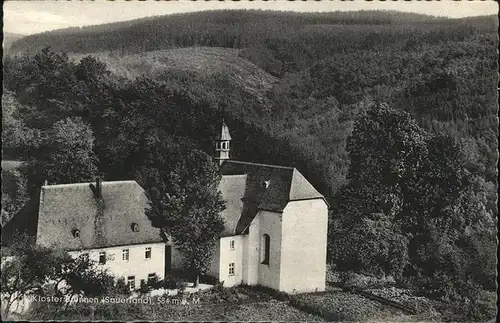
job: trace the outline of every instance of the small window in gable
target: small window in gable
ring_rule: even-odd
[[[139,231],[139,227],[137,223],[132,223],[131,227],[133,232],[137,232]]]
[[[73,237],[75,238],[79,238],[80,236],[80,231],[77,229],[73,229],[72,232]]]
[[[145,259],[151,259],[151,247],[147,247],[146,249],[145,247]]]
[[[235,242],[236,241],[232,240],[230,242],[230,250],[234,250],[235,248]]]

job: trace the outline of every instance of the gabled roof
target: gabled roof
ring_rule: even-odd
[[[48,246],[55,246],[70,250],[87,249],[114,246],[158,242],[162,241],[159,229],[152,227],[150,220],[146,216],[145,211],[148,206],[148,200],[142,187],[134,181],[116,181],[112,182],[102,182],[102,207],[100,200],[96,198],[90,186],[91,183],[84,183],[43,186],[41,190],[37,234],[37,243]],[[132,230],[132,223],[137,223],[139,228],[138,233]],[[74,229],[79,231],[79,237],[75,238],[73,234]]]
[[[220,170],[222,177],[219,188],[226,202],[226,209],[222,214],[226,222],[226,235],[240,234],[245,230],[255,217],[260,209],[277,212],[282,212],[288,203],[292,201],[311,199],[325,199],[303,176],[296,168],[227,160],[221,165]]]
[[[222,211],[221,215],[225,222],[225,230],[222,235],[234,235],[235,230],[242,213],[244,205],[243,200],[245,193],[247,174],[241,175],[230,175],[222,176],[219,185],[220,190],[226,203],[226,208]]]
[[[228,141],[231,140],[231,135],[230,137],[229,129],[225,122],[223,121],[222,125],[221,130],[216,136],[216,140]]]

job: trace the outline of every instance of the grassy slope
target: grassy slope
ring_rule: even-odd
[[[230,80],[235,82],[242,86],[246,92],[259,98],[263,98],[263,94],[279,80],[247,60],[238,56],[240,50],[231,48],[209,47],[187,47],[122,56],[112,55],[106,52],[87,54],[70,54],[73,59],[78,60],[88,55],[95,56],[107,64],[108,68],[112,73],[131,79],[135,78],[142,75],[146,75],[156,78],[161,78],[161,75],[170,70],[181,70],[196,73],[205,76],[211,76],[219,74],[228,76]]]

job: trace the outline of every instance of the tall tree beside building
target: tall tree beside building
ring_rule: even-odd
[[[461,147],[453,138],[443,135],[431,135],[422,130],[407,113],[390,109],[383,105],[377,105],[361,115],[355,124],[347,145],[351,160],[348,176],[349,182],[341,191],[341,201],[338,214],[333,217],[330,235],[332,258],[339,268],[363,273],[393,275],[401,281],[421,289],[431,296],[450,300],[469,299],[469,304],[475,304],[477,291],[481,289],[489,289],[488,284],[494,285],[494,243],[481,252],[480,246],[486,246],[494,233],[493,216],[485,209],[486,199],[484,192],[473,175],[467,172],[461,164]],[[398,260],[393,266],[388,266],[387,259]],[[474,260],[468,255],[475,254]],[[344,234],[351,231],[355,234]]]
[[[195,287],[198,283],[200,275],[204,274],[209,268],[211,258],[215,250],[215,246],[224,228],[224,223],[220,213],[224,208],[224,202],[218,188],[220,177],[217,167],[211,156],[199,150],[186,148],[176,143],[168,146],[158,144],[151,153],[148,165],[144,166],[137,171],[136,178],[148,193],[151,203],[148,214],[154,226],[162,228],[167,235],[184,256],[184,266],[193,276]]]
[[[79,118],[68,118],[57,122],[48,130],[44,134],[43,142],[38,148],[36,154],[36,158],[32,158],[28,163],[27,169],[29,185],[31,189],[40,185],[45,179],[50,183],[73,183],[89,181],[94,179],[98,171],[97,165],[98,161],[93,151],[94,139],[93,133],[89,125],[84,122]]]

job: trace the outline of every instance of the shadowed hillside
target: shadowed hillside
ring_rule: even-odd
[[[9,49],[13,42],[26,36],[24,35],[13,33],[7,32],[3,32],[3,39],[2,44],[4,52],[5,51]]]
[[[307,38],[311,33],[311,26],[340,25],[349,26],[365,25],[388,31],[397,29],[403,26],[412,25],[427,29],[431,26],[453,25],[444,29],[473,28],[490,29],[495,20],[489,17],[487,22],[476,18],[456,20],[450,20],[419,14],[388,11],[368,11],[316,13],[274,12],[266,11],[244,10],[229,11],[221,10],[159,16],[87,27],[62,29],[29,36],[13,44],[10,53],[33,53],[42,48],[49,46],[56,51],[87,53],[106,51],[119,51],[131,53],[150,51],[176,47],[199,46],[242,48],[261,43],[269,39],[279,39],[292,37]],[[343,35],[326,33],[331,41]],[[372,31],[367,29],[366,35]]]
[[[158,87],[170,93],[184,93],[192,102],[182,104],[183,109],[193,109],[192,114],[205,104],[212,114],[224,113],[234,133],[233,156],[246,160],[297,166],[323,194],[332,197],[344,181],[349,162],[345,144],[356,116],[373,103],[381,101],[411,113],[427,131],[450,134],[468,145],[468,167],[490,181],[495,178],[495,149],[491,143],[495,142],[496,120],[491,117],[496,110],[494,93],[496,62],[496,20],[494,16],[454,19],[447,19],[397,12],[360,11],[356,12],[304,13],[229,10],[169,15],[83,28],[72,28],[34,35],[21,39],[13,45],[12,53],[37,53],[40,48],[50,46],[53,52],[66,51],[73,62],[77,63],[89,54],[102,62],[110,73],[111,91],[105,95],[117,96],[115,88],[131,88],[147,79],[151,98],[164,95],[151,89]],[[212,148],[210,140],[201,134],[216,124],[202,125],[209,127],[198,135],[183,132],[210,154]],[[116,103],[104,102],[89,110],[93,114],[107,104],[112,112],[116,110]],[[129,91],[125,91],[126,100],[116,97],[116,101],[130,105]],[[148,105],[158,105],[172,98],[166,97]],[[27,91],[13,82],[13,91]],[[30,92],[19,97],[29,102]],[[196,129],[195,124],[191,124],[185,128]],[[71,86],[64,83],[58,90]],[[63,100],[74,100],[72,95]]]

